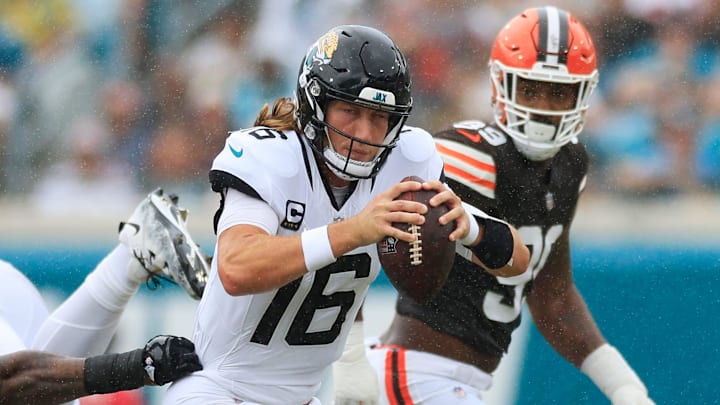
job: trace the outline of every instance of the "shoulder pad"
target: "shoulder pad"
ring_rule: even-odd
[[[401,130],[400,138],[396,147],[408,160],[415,162],[423,161],[429,159],[435,152],[434,142],[431,134],[425,130],[417,127],[406,126]]]
[[[479,120],[468,120],[464,121],[460,121],[453,124],[454,130],[475,142],[479,142],[481,137],[489,144],[493,146],[498,146],[507,143],[507,136],[499,130]],[[474,136],[479,139],[471,139],[473,135]]]
[[[292,181],[304,167],[300,141],[297,134],[292,131],[283,132],[263,127],[256,127],[233,132],[229,135],[223,149],[213,161],[212,170],[226,173],[232,177],[239,179],[253,190],[264,200],[270,201],[274,189]]]
[[[476,131],[483,128],[487,126],[483,121],[477,120],[463,120],[465,121],[460,121],[453,124],[453,128],[458,129],[464,129]]]
[[[246,171],[257,176],[258,172],[263,172],[282,177],[294,177],[303,165],[301,154],[296,144],[298,135],[291,131],[282,132],[277,130],[265,127],[255,127],[236,131],[231,133],[226,140],[225,146],[216,158],[213,164],[213,169],[226,171],[234,175],[238,171]]]
[[[442,178],[443,163],[440,155],[436,149],[434,141],[430,133],[420,128],[405,126],[402,131],[396,147],[391,151],[385,164],[376,177],[374,183],[378,190],[382,190],[410,175],[415,175],[425,179],[438,179]]]

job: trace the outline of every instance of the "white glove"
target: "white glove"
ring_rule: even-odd
[[[649,397],[647,389],[635,372],[615,347],[605,343],[588,355],[581,365],[581,371],[587,375],[610,400],[613,405],[656,405]]]
[[[340,359],[333,363],[333,382],[335,394],[335,405],[376,405],[379,401],[379,388],[377,374],[369,362],[365,350],[363,331],[363,325],[362,321],[356,321],[352,325],[343,354]]]
[[[655,402],[648,397],[647,391],[641,389],[635,385],[626,385],[619,388],[612,394],[611,398],[612,405],[655,405]]]

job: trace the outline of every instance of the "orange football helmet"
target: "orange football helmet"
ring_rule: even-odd
[[[489,63],[493,97],[493,110],[495,121],[513,140],[518,150],[531,160],[545,160],[554,156],[561,147],[575,138],[583,128],[585,113],[589,105],[589,99],[598,82],[596,52],[591,38],[585,27],[567,11],[549,6],[538,8],[529,8],[508,22],[498,34],[493,45]],[[574,107],[568,110],[548,110],[532,108],[518,104],[516,89],[518,78],[529,80],[564,84],[577,85],[578,93]],[[556,126],[532,121],[532,115],[559,116],[561,122]]]

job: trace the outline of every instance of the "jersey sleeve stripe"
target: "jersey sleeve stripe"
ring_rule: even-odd
[[[477,150],[458,143],[439,140],[436,140],[436,148],[443,157],[444,160],[449,159],[455,159],[461,161],[466,164],[474,167],[480,170],[486,171],[495,175],[496,169],[493,159],[487,154]]]
[[[494,199],[495,195],[494,191],[496,186],[495,181],[495,176],[493,175],[491,180],[478,177],[464,171],[446,162],[445,166],[445,170],[447,177],[456,181],[468,187],[489,198]]]
[[[456,142],[441,140],[436,140],[436,147],[443,159],[445,164],[445,170],[448,177],[468,187],[489,198],[495,199],[496,175],[496,169],[493,158],[489,155],[483,152]]]

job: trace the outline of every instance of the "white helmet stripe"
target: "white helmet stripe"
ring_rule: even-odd
[[[537,9],[539,20],[539,44],[538,48],[541,55],[538,55],[538,59],[551,64],[566,63],[566,58],[565,54],[568,49],[568,37],[567,33],[568,25],[568,18],[566,13],[562,12],[555,7],[549,6]]]
[[[557,56],[559,49],[559,26],[557,9],[553,7],[547,7],[547,14],[548,27],[547,32],[547,48],[548,56],[546,62],[553,64],[558,64]]]

